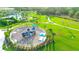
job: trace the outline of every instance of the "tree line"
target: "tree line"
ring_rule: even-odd
[[[79,21],[79,7],[19,7],[21,8],[17,7],[19,8],[15,8],[15,10],[22,11],[37,11],[38,14],[47,15],[58,16],[60,16],[65,17],[63,16],[73,18],[77,20],[75,21]]]

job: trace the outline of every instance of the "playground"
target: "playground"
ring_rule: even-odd
[[[10,38],[13,43],[17,43],[17,46],[22,46],[30,48],[32,47],[36,47],[38,45],[43,44],[41,43],[45,42],[46,38],[46,33],[43,29],[36,27],[31,27],[25,26],[27,27],[23,26],[25,27],[20,27],[13,30],[10,35]]]

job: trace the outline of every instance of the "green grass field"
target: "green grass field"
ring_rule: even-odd
[[[79,31],[77,31],[79,29],[79,22],[74,21],[67,19],[66,19],[55,17],[51,16],[53,17],[50,17],[51,21],[57,24],[58,24],[63,26],[60,26],[55,25],[50,23],[46,24],[39,24],[40,27],[45,28],[46,25],[46,28],[51,28],[56,34],[54,39],[55,41],[55,46],[54,47],[56,51],[74,51],[72,50],[76,51],[79,50],[79,46],[78,48],[79,44]],[[52,43],[47,46],[41,49],[42,50],[50,51],[53,50],[53,43]],[[61,27],[64,26],[72,28],[74,29],[64,28],[66,27]],[[76,29],[77,29],[77,30],[73,30]]]

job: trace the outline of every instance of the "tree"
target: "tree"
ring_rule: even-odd
[[[75,16],[74,15],[74,10],[70,9],[72,10],[69,10],[68,15],[71,17]]]
[[[79,19],[79,11],[77,11],[74,16],[74,18]]]

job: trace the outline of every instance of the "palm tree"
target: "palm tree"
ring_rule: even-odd
[[[52,37],[53,49],[55,52],[55,41],[54,37],[56,34],[52,31],[54,30],[50,29],[49,30],[52,36],[51,39]]]

